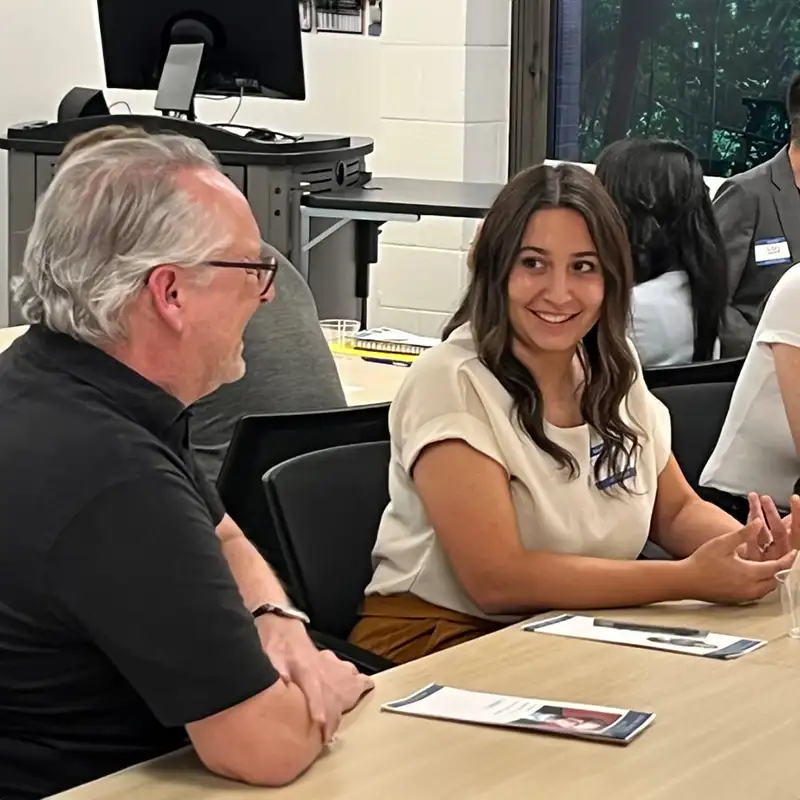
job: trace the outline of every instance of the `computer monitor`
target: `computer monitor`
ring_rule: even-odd
[[[300,20],[297,0],[98,0],[100,31],[107,86],[112,89],[159,90],[156,108],[165,113],[180,113],[194,120],[193,98],[196,93],[229,96],[251,95],[303,101],[306,96]]]

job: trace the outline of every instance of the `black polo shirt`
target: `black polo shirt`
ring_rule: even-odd
[[[0,799],[38,798],[80,784],[186,744],[184,725],[240,703],[272,685],[278,676],[261,648],[255,624],[243,603],[214,531],[224,512],[215,493],[195,467],[189,447],[189,414],[179,401],[101,350],[35,325],[0,356]]]

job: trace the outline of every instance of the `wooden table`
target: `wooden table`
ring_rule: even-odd
[[[363,405],[376,403],[389,402],[393,399],[406,374],[407,368],[364,361],[358,358],[337,358],[337,365],[349,405]],[[0,328],[0,353],[4,350],[19,336],[27,330],[27,325],[8,328]]]
[[[336,360],[337,366],[347,400],[349,406],[365,405],[375,403],[392,402],[407,373],[408,367],[366,361],[355,357],[343,357]]]
[[[778,600],[770,598],[753,607],[721,608],[689,603],[661,605],[642,609],[601,613],[620,619],[709,628],[714,631],[770,640],[769,645],[738,660],[728,662],[523,632],[517,626],[377,676],[375,691],[345,720],[337,745],[294,784],[276,791],[242,786],[212,776],[203,769],[191,751],[183,751],[59,795],[64,800],[228,800],[274,796],[283,800],[461,800],[514,800],[526,798],[564,800],[796,800],[800,795],[800,771],[796,765],[800,740],[800,707],[796,701],[800,679],[800,642],[788,639]],[[641,737],[625,747],[380,713],[380,704],[409,694],[431,681],[477,690],[653,711],[658,718]]]

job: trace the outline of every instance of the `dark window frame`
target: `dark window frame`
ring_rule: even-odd
[[[554,127],[552,123],[553,67],[551,40],[554,22],[552,11],[557,5],[551,0],[512,0],[511,15],[510,95],[509,102],[509,178],[528,166],[542,162],[547,156]]]

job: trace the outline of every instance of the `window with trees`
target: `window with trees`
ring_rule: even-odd
[[[783,101],[790,76],[800,67],[800,3],[795,0],[555,0],[551,41],[550,129],[548,139],[549,157],[592,162],[607,143],[632,135],[678,139],[698,153],[708,174],[722,176],[738,173],[768,159],[786,143],[789,131]]]

